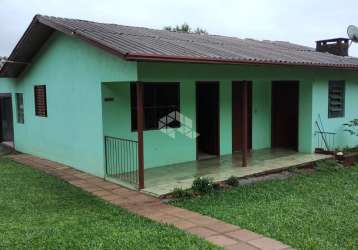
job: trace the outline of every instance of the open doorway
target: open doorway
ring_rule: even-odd
[[[242,109],[243,87],[243,82],[232,82],[232,151],[237,152],[242,150],[242,140],[243,118]],[[248,95],[247,104],[248,120],[248,146],[250,150],[252,147],[252,84],[250,81],[248,84]]]
[[[196,119],[197,131],[196,131],[199,135],[197,138],[197,159],[199,160],[211,158],[219,156],[220,149],[219,142],[219,82],[198,82],[196,85]]]
[[[12,99],[11,94],[0,94],[0,141],[8,146],[14,147],[13,146],[13,122],[12,103]]]
[[[272,83],[272,125],[271,142],[272,148],[285,148],[289,149],[298,150],[298,123],[299,101],[299,81],[276,81]]]

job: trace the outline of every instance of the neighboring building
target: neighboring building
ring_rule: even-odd
[[[4,57],[0,56],[0,70],[5,62],[6,58],[7,57]]]
[[[136,169],[144,165],[146,169],[230,154],[250,147],[253,151],[268,148],[285,148],[312,154],[317,147],[328,149],[338,146],[352,146],[358,144],[358,140],[343,131],[342,124],[358,116],[358,59],[342,55],[348,51],[348,39],[338,39],[317,42],[317,50],[285,42],[260,41],[211,35],[201,35],[133,27],[43,16],[36,16],[17,45],[0,72],[0,87],[3,121],[12,120],[2,124],[2,141],[13,141],[17,150],[66,164],[101,177],[117,174],[116,166],[125,166],[129,169]],[[182,113],[181,122],[161,119],[174,111]],[[320,136],[316,121],[322,131],[336,133],[333,144],[333,135],[327,134]],[[144,164],[142,165],[141,148],[143,144]],[[159,128],[169,124],[170,129],[164,130]],[[323,52],[333,52],[338,55]],[[105,166],[107,159],[107,173]]]

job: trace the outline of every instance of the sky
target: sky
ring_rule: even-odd
[[[80,0],[0,0],[0,56],[8,56],[26,29],[35,14],[39,14],[88,20],[126,25],[147,27],[161,29],[165,26],[187,23],[194,28],[199,27],[203,28],[211,34],[231,36],[242,38],[250,38],[262,40],[275,40],[286,41],[314,47],[317,40],[340,37],[347,37],[346,32],[348,25],[353,24],[358,26],[358,0],[339,1],[335,0],[239,0],[182,0],[178,1],[168,0]],[[358,44],[351,44],[350,55],[358,57]]]

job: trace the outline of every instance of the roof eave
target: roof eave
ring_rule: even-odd
[[[125,60],[143,61],[170,62],[178,62],[201,63],[224,64],[238,64],[245,65],[243,64],[256,65],[263,65],[286,66],[294,66],[311,67],[322,68],[339,69],[354,70],[358,70],[358,66],[352,65],[330,64],[301,63],[299,62],[295,63],[280,61],[258,60],[239,60],[235,59],[231,60],[217,58],[203,57],[178,56],[168,56],[147,54],[135,53],[130,53],[125,56]]]
[[[35,15],[30,24],[18,42],[8,58],[9,61],[13,60],[13,59],[16,55],[17,52],[19,48],[30,32],[30,31],[38,20],[37,21],[38,15]],[[8,77],[4,72],[6,68],[10,64],[9,62],[5,62],[0,69],[0,77]]]
[[[8,59],[10,61],[16,62],[16,56],[20,48],[24,43],[24,42],[29,35],[36,24],[40,23],[56,31],[58,31],[70,36],[79,38],[80,39],[96,47],[104,50],[125,60],[125,54],[117,50],[101,44],[78,31],[69,29],[63,26],[51,21],[44,18],[40,15],[35,15],[35,16],[23,35],[11,53]],[[19,70],[19,73],[12,75],[6,74],[5,69],[13,62],[5,62],[3,66],[0,69],[0,77],[17,77],[24,69]],[[21,64],[30,64],[30,60],[25,62],[21,62]]]

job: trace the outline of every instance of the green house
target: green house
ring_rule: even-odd
[[[358,58],[346,56],[350,42],[343,38],[322,41],[318,41],[316,49],[280,41],[261,41],[211,35],[203,35],[99,23],[36,15],[0,71],[1,141],[14,146],[18,151],[65,164],[89,173],[128,185],[133,185],[159,195],[176,186],[187,186],[195,176],[206,175],[221,179],[234,175],[243,176],[287,166],[298,165],[328,157],[314,152],[331,152],[337,147],[354,146],[358,144],[358,139],[345,132],[343,124],[358,117]]]

